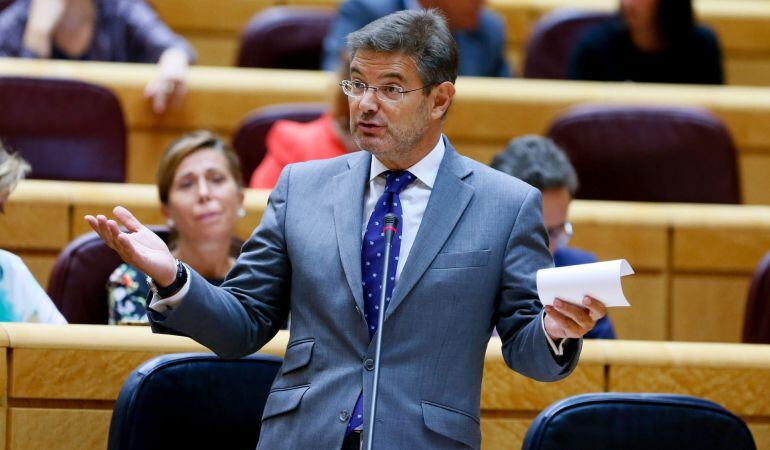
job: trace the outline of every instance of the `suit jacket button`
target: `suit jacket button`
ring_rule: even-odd
[[[371,371],[374,369],[374,363],[373,359],[369,358],[367,358],[364,362],[364,366],[366,370]]]
[[[345,410],[342,410],[339,415],[339,419],[341,422],[345,422],[349,421],[350,417],[350,415],[349,411]]]

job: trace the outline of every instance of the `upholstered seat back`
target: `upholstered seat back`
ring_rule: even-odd
[[[566,70],[573,50],[579,38],[587,29],[612,17],[610,13],[580,11],[568,9],[558,9],[545,15],[539,19],[534,28],[527,44],[524,71],[524,78],[559,79],[566,79]]]
[[[746,308],[743,332],[743,341],[749,343],[770,344],[770,251],[763,258],[757,267],[754,273],[749,292]]]
[[[0,139],[13,150],[19,152],[32,166],[30,178],[87,181],[124,182],[126,177],[126,130],[122,108],[117,98],[109,89],[84,82],[64,79],[0,77],[0,103],[2,110],[0,117]]]
[[[721,406],[710,401],[689,396],[657,394],[598,393],[574,396],[554,403],[539,414],[528,430],[521,450],[585,450],[608,449],[639,450],[670,450],[693,449],[726,450],[756,450],[752,435],[742,420]]]
[[[263,409],[273,381],[281,365],[281,358],[267,355],[256,355],[234,360],[223,360],[211,354],[172,354],[153,358],[134,370],[125,382],[116,401],[110,426],[108,450],[167,450],[171,449],[200,450],[222,449],[233,450],[255,450],[258,441]]]
[[[269,130],[277,120],[287,120],[299,122],[307,122],[317,119],[327,109],[326,105],[315,103],[298,103],[296,104],[286,104],[263,107],[252,111],[241,123],[234,134],[232,142],[233,148],[240,158],[244,182],[247,186],[252,174],[263,158],[267,150],[266,143],[266,137]]]
[[[736,153],[730,133],[719,119],[707,111],[697,108],[600,105],[588,105],[575,107],[556,119],[547,134],[565,150],[577,172],[580,184],[576,197],[584,199],[631,201],[712,203],[740,203],[741,199]]]
[[[237,63],[238,67],[259,67],[263,68],[319,70],[322,51],[322,43],[331,26],[334,16],[334,12],[317,9],[278,7],[274,7],[265,10],[254,16],[241,34],[241,41]]]

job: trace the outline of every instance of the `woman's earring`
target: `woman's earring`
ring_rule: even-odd
[[[240,207],[237,212],[238,217],[241,218],[246,216],[246,212],[244,208],[242,207]]]
[[[167,219],[166,223],[169,228],[174,228],[175,224],[173,220],[174,219],[168,218],[170,219]]]

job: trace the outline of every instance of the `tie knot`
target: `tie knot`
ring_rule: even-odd
[[[416,179],[414,175],[407,171],[388,171],[383,174],[386,175],[386,183],[385,192],[388,192],[398,194],[406,187]]]

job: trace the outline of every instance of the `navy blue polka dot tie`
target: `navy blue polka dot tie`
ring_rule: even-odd
[[[384,193],[378,200],[370,217],[362,243],[362,284],[365,307],[365,314],[370,340],[377,331],[377,326],[382,282],[381,278],[384,265],[385,238],[383,230],[385,214],[394,213],[398,219],[398,225],[397,232],[392,241],[388,271],[388,282],[386,286],[386,310],[389,303],[395,282],[395,277],[398,264],[401,238],[404,227],[402,216],[402,208],[399,193],[417,178],[407,171],[388,171],[381,174],[386,176],[386,185]],[[348,425],[347,433],[363,425],[363,398],[360,394]]]

